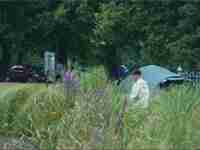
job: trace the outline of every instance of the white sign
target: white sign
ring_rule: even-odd
[[[55,74],[55,53],[51,52],[47,52],[49,51],[45,52],[45,74],[48,76],[54,76]]]

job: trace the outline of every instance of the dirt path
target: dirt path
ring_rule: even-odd
[[[0,137],[0,149],[3,150],[39,150],[39,148],[38,148],[29,141],[29,140],[21,138],[14,138],[4,137]]]

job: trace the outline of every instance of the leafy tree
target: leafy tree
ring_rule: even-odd
[[[110,73],[112,68],[121,64],[141,65],[152,64],[157,64],[172,68],[182,64],[184,68],[190,69],[195,65],[199,64],[200,52],[199,42],[200,32],[199,24],[200,3],[193,1],[179,1],[167,0],[163,1],[131,0],[59,0],[41,0],[33,3],[22,1],[11,3],[0,4],[0,10],[6,10],[7,17],[3,16],[0,23],[0,60],[1,68],[10,64],[23,63],[30,63],[27,58],[33,55],[36,57],[42,57],[45,50],[52,50],[56,52],[59,60],[65,64],[68,59],[75,60],[79,63],[86,63],[91,65],[99,64],[103,64]]]

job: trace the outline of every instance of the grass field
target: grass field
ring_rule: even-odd
[[[107,149],[111,150],[122,149],[129,149],[133,150],[144,149],[187,150],[200,149],[200,144],[199,140],[200,134],[200,95],[199,91],[188,87],[177,87],[167,91],[163,91],[156,97],[152,100],[149,108],[144,110],[136,108],[127,110],[123,116],[121,126],[118,125],[119,113],[122,109],[122,105],[124,97],[116,87],[102,78],[90,74],[84,77],[84,81],[80,81],[80,86],[77,91],[71,90],[72,87],[64,88],[61,86],[55,86],[51,85],[48,89],[45,85],[30,84],[26,85],[22,84],[10,85],[0,85],[0,134],[4,136],[18,137],[25,136],[30,138],[32,142],[38,145],[42,149],[48,150],[95,149]]]

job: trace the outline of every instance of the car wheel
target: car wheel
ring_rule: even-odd
[[[6,77],[5,81],[7,82],[11,82],[11,78],[10,77]]]
[[[34,79],[33,78],[29,78],[28,77],[27,82],[32,83],[34,82]]]

